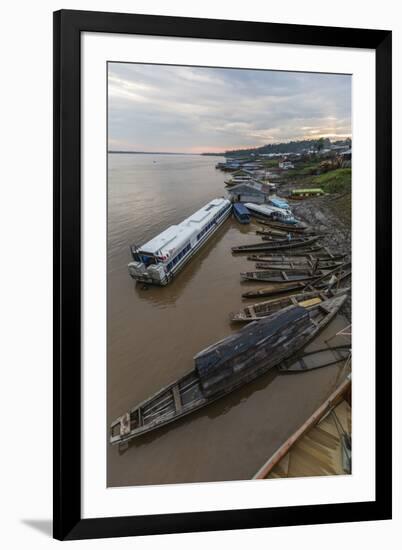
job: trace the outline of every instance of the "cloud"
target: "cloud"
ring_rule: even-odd
[[[240,147],[256,146],[271,142],[284,141],[322,135],[337,138],[351,135],[351,77],[347,75],[251,70],[120,63],[110,63],[108,67],[108,78],[109,148],[128,150],[186,152],[220,151]]]

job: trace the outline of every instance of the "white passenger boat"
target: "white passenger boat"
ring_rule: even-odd
[[[283,208],[279,208],[268,204],[245,203],[245,206],[250,210],[252,214],[268,218],[279,221],[283,223],[294,224],[298,222],[294,217],[290,209]]]
[[[128,264],[129,273],[133,279],[150,284],[167,285],[193,255],[198,251],[223,223],[228,217],[231,211],[231,202],[223,198],[216,198],[179,224],[171,226],[154,238],[141,246],[131,245],[131,252],[133,261]]]

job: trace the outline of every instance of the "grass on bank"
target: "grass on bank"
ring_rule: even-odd
[[[351,168],[340,168],[335,170],[334,170],[315,176],[311,178],[312,187],[321,187],[325,192],[330,193],[347,193],[351,191]]]

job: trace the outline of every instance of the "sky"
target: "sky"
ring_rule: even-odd
[[[351,137],[351,75],[346,75],[195,67],[119,63],[108,63],[108,128],[109,150],[200,153],[205,152],[221,152],[232,149],[261,146],[268,143],[275,143],[303,139],[313,139],[323,136],[333,140]]]

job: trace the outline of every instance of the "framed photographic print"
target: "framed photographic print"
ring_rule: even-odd
[[[391,512],[391,31],[370,30],[61,10],[54,15],[54,529],[56,539],[74,539],[386,519]]]

